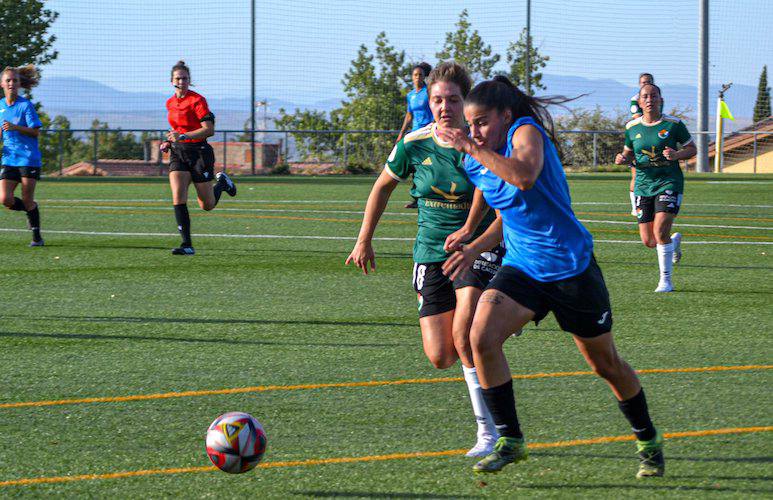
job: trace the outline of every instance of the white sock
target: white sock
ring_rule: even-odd
[[[670,281],[672,272],[673,264],[672,260],[674,251],[673,242],[666,244],[657,244],[657,251],[660,270],[660,281]]]
[[[465,381],[467,385],[474,414],[477,422],[478,428],[477,434],[479,439],[487,434],[495,438],[498,436],[492,417],[483,399],[481,387],[478,380],[476,367],[469,368],[462,365]]]
[[[632,211],[636,211],[637,207],[636,206],[636,196],[633,191],[629,191],[629,196],[631,204],[632,210]]]

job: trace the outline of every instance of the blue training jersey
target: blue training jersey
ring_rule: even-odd
[[[412,131],[417,130],[427,125],[433,121],[433,118],[428,99],[427,87],[426,86],[418,91],[412,89],[407,96],[407,108],[412,116]]]
[[[38,145],[38,139],[23,134],[17,131],[1,131],[3,144],[2,151],[2,159],[0,163],[4,166],[21,167],[41,167],[41,155]],[[18,96],[13,105],[9,106],[4,98],[0,99],[0,123],[6,121],[12,124],[33,128],[41,128],[42,124],[32,102],[24,97]]]
[[[512,139],[518,127],[529,124],[536,127],[542,133],[544,161],[543,168],[533,187],[528,190],[522,190],[502,180],[473,158],[468,156],[464,165],[470,179],[482,191],[489,206],[500,211],[503,223],[504,239],[507,249],[503,264],[516,268],[538,281],[551,282],[570,278],[583,272],[590,263],[593,250],[592,236],[577,219],[573,213],[567,180],[556,149],[546,132],[529,116],[517,120],[509,130],[503,156],[510,157],[512,153]]]

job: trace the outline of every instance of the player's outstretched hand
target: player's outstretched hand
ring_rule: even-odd
[[[443,141],[451,145],[455,149],[464,153],[468,153],[468,149],[472,142],[466,132],[458,128],[442,127],[444,128],[436,127],[437,136]]]
[[[463,227],[458,230],[450,234],[446,239],[444,245],[444,250],[447,252],[454,252],[461,249],[463,243],[470,240],[472,233]]]
[[[678,159],[677,156],[677,151],[673,149],[670,147],[666,147],[663,151],[663,155],[667,160],[672,161]]]
[[[628,162],[627,161],[626,157],[622,154],[618,153],[615,158],[615,164],[620,165],[626,164]]]
[[[352,263],[358,268],[362,270],[364,274],[368,275],[368,266],[370,266],[370,270],[375,272],[376,268],[374,251],[370,242],[358,242],[346,260],[345,265]]]
[[[455,279],[466,269],[472,266],[477,256],[476,252],[469,245],[460,245],[460,249],[451,254],[442,266],[442,270],[443,274],[453,281]]]

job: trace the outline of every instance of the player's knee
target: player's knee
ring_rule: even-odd
[[[199,204],[202,210],[206,211],[210,211],[214,209],[216,205],[214,201],[205,201],[199,200]]]
[[[592,371],[605,380],[615,380],[620,377],[624,369],[624,365],[621,359],[616,355],[612,355],[608,356],[603,356],[596,359],[592,360],[591,365]]]
[[[651,238],[642,238],[642,242],[646,247],[650,248],[654,248],[657,246],[657,242],[655,238],[653,237]]]
[[[4,194],[0,195],[0,203],[7,208],[12,208],[14,204],[14,197],[12,196],[8,196]]]
[[[434,367],[438,369],[446,369],[452,366],[456,362],[457,358],[456,353],[437,351],[439,352],[428,353],[428,358]]]
[[[472,351],[480,356],[481,355],[485,355],[497,351],[500,347],[499,343],[490,335],[486,335],[484,330],[474,327],[471,331],[469,340]]]

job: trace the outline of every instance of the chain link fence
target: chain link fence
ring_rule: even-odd
[[[208,140],[215,152],[216,162],[215,168],[237,174],[320,174],[371,173],[379,171],[394,144],[398,132],[385,130],[256,130],[254,154],[249,131],[237,130],[218,131]],[[169,155],[160,153],[159,146],[167,130],[147,129],[109,129],[42,130],[40,141],[44,159],[44,171],[50,175],[154,176],[168,173]],[[557,132],[565,169],[573,171],[627,171],[627,166],[614,165],[614,158],[623,148],[624,132],[612,130],[561,130]],[[731,173],[773,173],[773,131],[739,131],[725,137],[721,171]],[[695,170],[694,161],[686,161],[683,166],[688,170]],[[714,151],[713,145],[709,153],[713,165]],[[251,159],[255,154],[254,171]],[[714,134],[708,134],[711,142]]]

